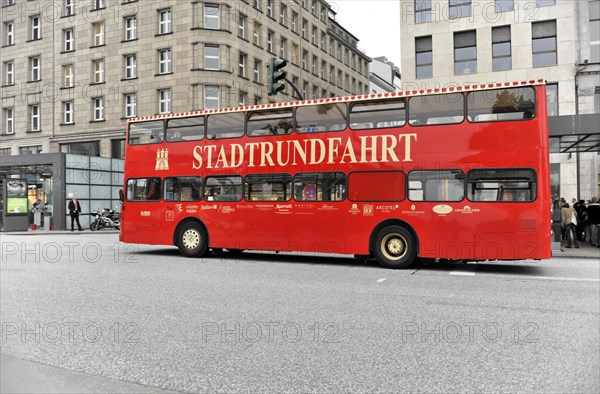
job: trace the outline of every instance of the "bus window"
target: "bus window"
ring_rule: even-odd
[[[461,93],[449,93],[447,94],[423,96],[412,97],[409,101],[409,121],[410,125],[415,126],[442,124],[452,124],[461,123],[464,119],[464,95]]]
[[[207,130],[206,135],[207,139],[220,139],[241,137],[244,133],[244,112],[237,112],[235,113],[230,113],[211,115],[207,117]]]
[[[377,101],[353,104],[350,111],[350,128],[354,130],[361,129],[373,129],[397,127],[402,127],[405,123],[406,116],[405,111],[405,99],[397,99],[399,100]]]
[[[214,177],[207,177],[206,179],[204,195],[206,201],[240,201],[242,198],[242,176],[216,176]]]
[[[130,145],[159,143],[163,141],[164,137],[164,124],[162,120],[155,120],[157,121],[136,122],[130,123],[129,126],[128,140]]]
[[[537,187],[536,174],[533,169],[479,169],[472,170],[467,174],[468,198],[471,201],[498,201],[531,202],[537,199]]]
[[[346,105],[343,103],[328,103],[322,104],[298,107],[296,110],[297,133],[305,133],[329,131],[340,131],[346,129]]]
[[[471,122],[484,122],[514,120],[532,119],[535,115],[535,92],[533,88],[529,87],[519,87],[517,88],[510,88],[491,90],[470,92],[467,97],[468,115]]]
[[[202,177],[171,177],[169,178],[165,178],[164,185],[165,190],[164,197],[165,201],[201,201],[202,181]]]
[[[341,201],[345,199],[346,191],[346,175],[343,173],[299,173],[294,178],[294,199],[297,201]]]
[[[365,171],[363,172],[353,172],[349,174],[348,194],[351,201],[402,201],[405,197],[405,174],[400,171]]]
[[[249,115],[247,126],[247,135],[252,136],[262,136],[290,134],[293,128],[293,113],[291,108],[287,109],[281,109],[269,111],[254,112]]]
[[[167,129],[166,136],[168,142],[187,141],[200,140],[204,138],[204,117],[188,117],[190,118],[171,119],[167,121]]]
[[[411,171],[408,176],[409,184],[409,199],[412,201],[461,201],[464,197],[464,173],[460,170],[429,170],[425,171]]]
[[[266,175],[247,175],[245,178],[244,193],[246,201],[289,201],[291,198],[291,190],[292,176],[289,174],[270,174]]]
[[[157,177],[153,178],[147,178],[129,179],[127,182],[127,201],[158,201],[161,197],[161,179]]]

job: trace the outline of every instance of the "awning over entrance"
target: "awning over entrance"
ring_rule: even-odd
[[[582,114],[578,115],[572,115],[549,117],[549,138],[558,138],[560,142],[559,147],[559,152],[564,153],[589,152],[600,152],[600,114]]]

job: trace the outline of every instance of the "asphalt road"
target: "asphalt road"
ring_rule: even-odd
[[[494,392],[600,392],[600,263],[593,259],[554,259],[543,262],[522,262],[507,264],[434,264],[407,270],[387,270],[343,256],[299,256],[246,253],[239,257],[227,255],[203,259],[184,259],[175,248],[121,245],[116,234],[83,233],[36,236],[1,235],[0,296],[2,391],[54,390],[96,392],[157,392],[161,389],[179,392]],[[26,386],[36,368],[41,375],[38,386]]]

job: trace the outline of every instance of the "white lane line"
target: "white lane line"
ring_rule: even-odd
[[[527,280],[531,279],[536,280],[562,281],[588,282],[596,283],[600,283],[600,279],[582,278],[555,277],[533,276],[529,276],[525,275],[518,277],[514,276],[510,276],[511,279],[516,279]]]
[[[381,283],[385,281],[386,279],[387,278],[382,278],[376,281],[377,283]]]
[[[449,272],[449,275],[466,276],[475,276],[475,272],[461,271],[455,270]]]

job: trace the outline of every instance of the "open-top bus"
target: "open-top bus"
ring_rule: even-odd
[[[539,259],[551,258],[551,206],[545,81],[538,80],[311,100],[140,117],[128,121],[122,222],[120,240],[128,243],[176,245],[184,256],[203,256],[211,249],[338,253],[371,256],[383,267],[402,268],[411,265],[418,257],[430,259],[455,259],[467,261]]]

